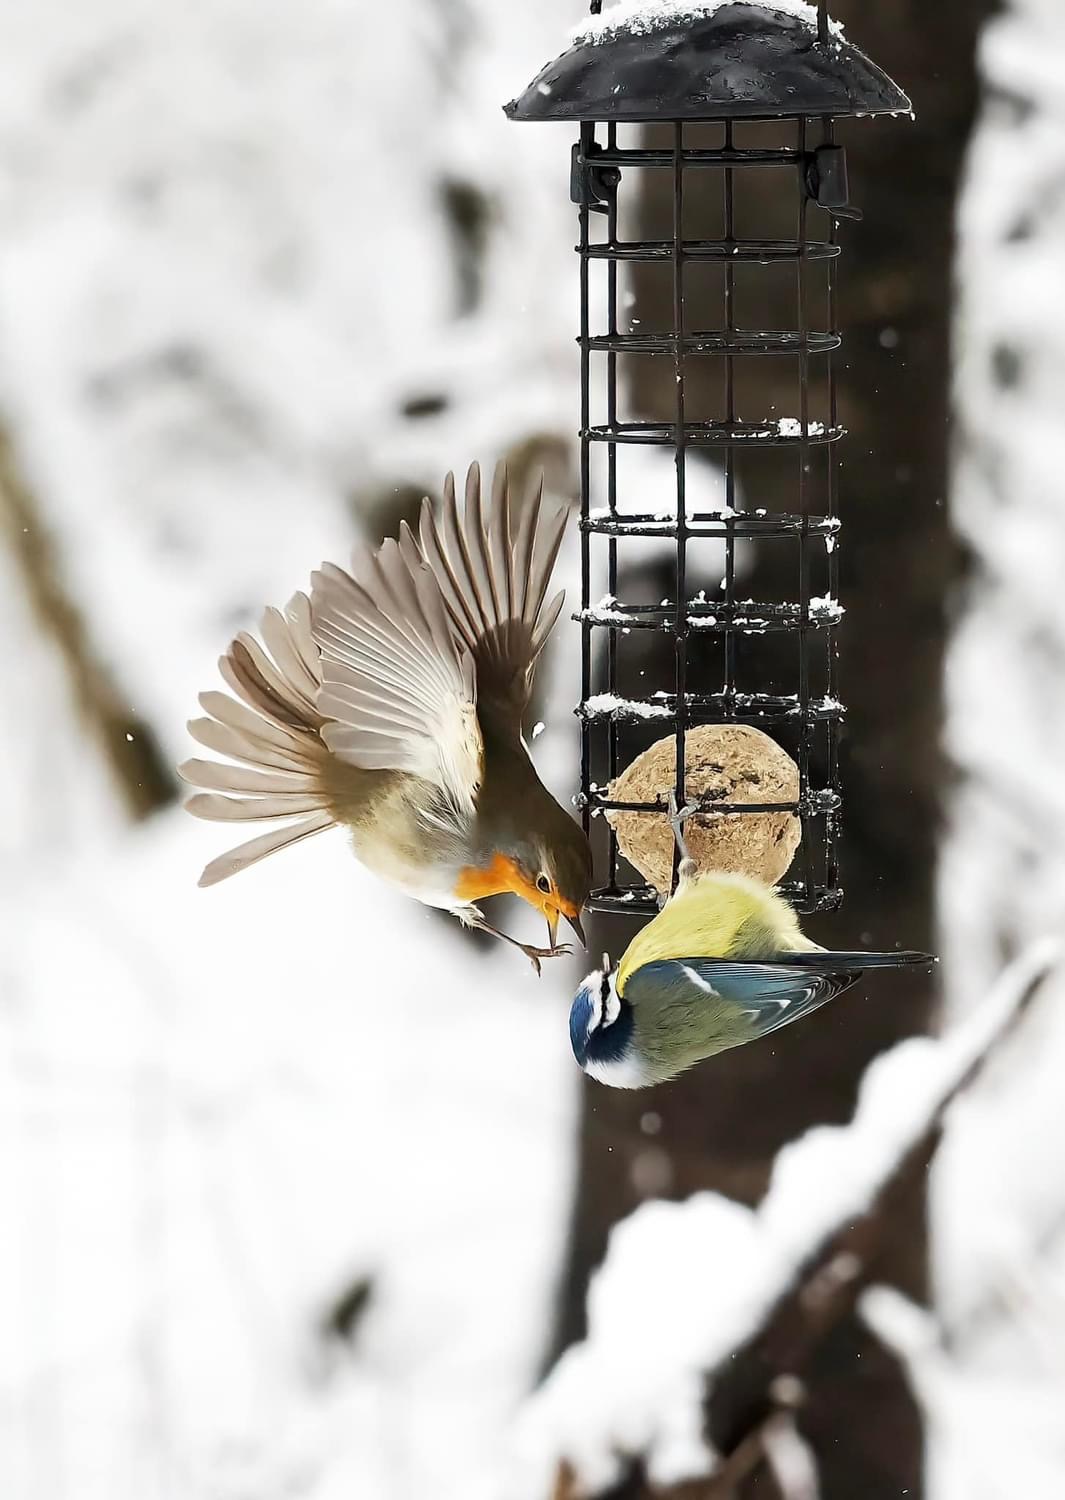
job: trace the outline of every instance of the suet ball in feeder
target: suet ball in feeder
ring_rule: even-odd
[[[742,725],[704,725],[689,729],[685,744],[685,786],[688,802],[735,804],[796,804],[800,795],[799,765],[772,738],[756,728]],[[729,814],[699,814],[688,821],[686,833],[690,854],[698,870],[748,875],[772,887],[786,874],[801,840],[801,822],[795,812],[788,810]],[[674,839],[665,809],[661,814],[615,811],[606,814],[615,831],[621,853],[662,895],[669,892],[672,883]],[[676,738],[671,735],[658,741],[636,758],[610,787],[611,800],[635,803],[662,802],[663,809],[676,781]]]

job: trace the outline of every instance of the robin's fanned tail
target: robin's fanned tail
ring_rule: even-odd
[[[563,604],[561,593],[546,603],[551,575],[566,524],[566,511],[545,506],[541,484],[523,505],[513,502],[504,470],[497,471],[488,507],[482,504],[479,469],[470,469],[461,511],[448,475],[440,517],[424,502],[417,539],[406,524],[376,552],[357,555],[350,574],[328,563],[313,577],[311,596],[296,594],[283,612],[268,608],[261,622],[262,643],[242,632],[220,661],[220,671],[236,698],[218,691],[201,695],[207,716],[189,724],[196,741],[240,764],[193,760],[180,767],[181,776],[203,790],[187,803],[195,815],[221,821],[269,820],[284,823],[208,864],[200,884],[211,885],[285,847],[340,823],[349,829],[355,853],[369,868],[424,903],[452,910],[463,922],[494,932],[474,903],[485,896],[514,891],[546,916],[552,943],[548,950],[520,946],[534,960],[554,954],[558,920],[564,915],[580,934],[579,916],[590,886],[590,855],[584,834],[541,785],[520,734],[536,663]]]

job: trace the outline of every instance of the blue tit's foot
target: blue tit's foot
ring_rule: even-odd
[[[669,820],[680,856],[680,862],[678,874],[681,881],[691,878],[696,873],[696,866],[691,857],[684,835],[684,824],[699,810],[695,804],[687,804],[679,809],[675,792],[671,790],[668,797],[669,813]]]

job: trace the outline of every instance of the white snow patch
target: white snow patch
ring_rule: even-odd
[[[621,0],[615,5],[598,16],[586,18],[573,28],[571,35],[575,43],[595,43],[611,40],[621,32],[637,36],[646,35],[673,24],[690,24],[710,18],[735,0]],[[802,0],[744,0],[748,3],[768,13],[800,20],[813,29],[817,28],[817,7]],[[830,27],[833,37],[842,38],[845,30],[840,23],[831,20]]]
[[[584,708],[595,715],[612,715],[650,720],[671,717],[671,711],[667,706],[650,703],[643,701],[623,698],[614,694],[604,693],[585,699]]]
[[[803,436],[803,428],[801,420],[796,418],[787,417],[776,420],[776,430],[779,436],[789,438],[795,438]],[[819,421],[808,421],[806,427],[807,435],[811,437],[823,436],[826,430],[824,424]]]

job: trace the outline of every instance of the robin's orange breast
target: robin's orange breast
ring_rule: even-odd
[[[475,902],[483,898],[506,893],[525,895],[527,884],[514,861],[503,854],[496,853],[487,866],[468,866],[460,870],[455,889],[456,898],[464,902]]]

